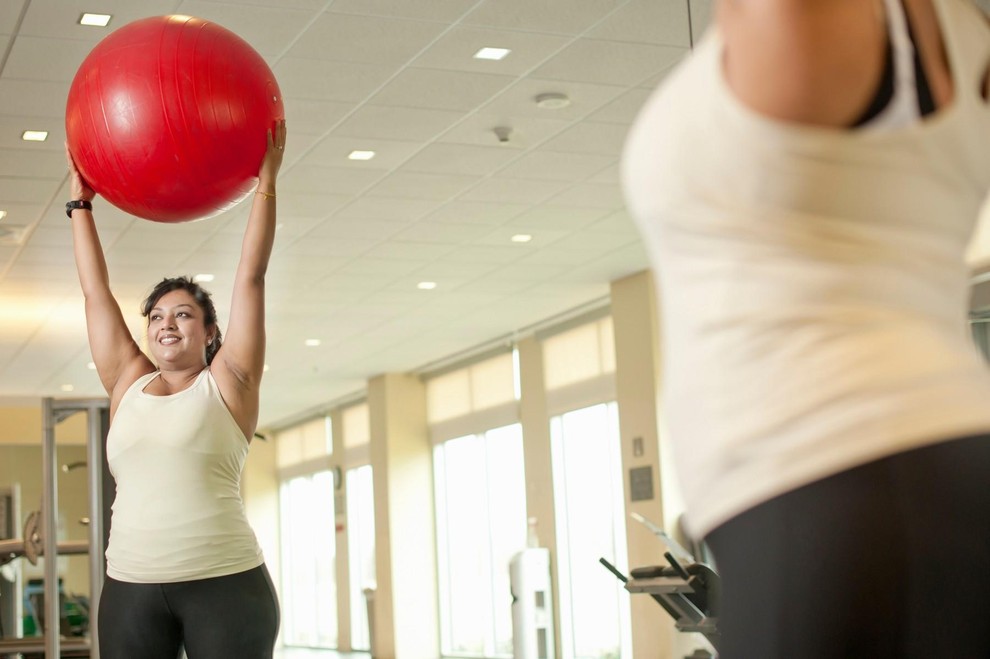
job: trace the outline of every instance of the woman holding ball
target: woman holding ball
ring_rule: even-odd
[[[106,454],[117,488],[107,553],[107,575],[99,606],[100,655],[105,659],[174,659],[183,645],[189,659],[271,658],[278,627],[278,604],[259,544],[247,521],[239,490],[240,475],[257,422],[265,346],[264,301],[265,276],[273,244],[276,216],[276,177],[282,162],[287,131],[283,119],[270,129],[233,286],[228,330],[222,343],[211,296],[186,277],[166,279],[157,285],[142,307],[147,323],[148,356],[135,343],[110,288],[108,270],[91,209],[95,193],[79,173],[67,148],[72,199],[66,207],[72,223],[75,260],[84,297],[90,348],[101,381],[110,399],[110,424]]]

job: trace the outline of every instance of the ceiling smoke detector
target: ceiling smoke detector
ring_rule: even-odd
[[[557,92],[550,92],[537,95],[534,100],[537,106],[541,109],[555,110],[564,108],[569,106],[571,102],[569,98],[566,94]]]

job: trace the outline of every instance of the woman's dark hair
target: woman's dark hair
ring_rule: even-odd
[[[184,290],[190,294],[204,313],[204,325],[208,328],[212,325],[214,329],[214,337],[206,349],[206,363],[210,364],[221,346],[222,337],[217,320],[217,315],[211,295],[197,283],[187,276],[171,278],[165,278],[155,286],[142,305],[142,315],[147,318],[160,299],[166,294],[176,290]]]

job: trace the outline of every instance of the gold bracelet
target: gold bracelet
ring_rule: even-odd
[[[274,193],[270,193],[259,190],[256,190],[256,194],[259,194],[263,196],[267,199],[271,199],[276,198],[276,194]]]

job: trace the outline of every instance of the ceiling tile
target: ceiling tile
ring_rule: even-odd
[[[45,206],[41,203],[29,204],[31,203],[16,203],[4,201],[0,201],[0,210],[6,211],[7,215],[0,223],[0,226],[27,226],[32,224],[37,221],[44,211]],[[61,218],[65,219],[64,212]],[[0,160],[3,160],[2,155],[0,155]]]
[[[0,177],[21,178],[19,177],[53,178],[53,173],[59,172],[66,173],[66,157],[63,151],[42,150],[22,148],[23,149],[11,150],[10,157],[0,159]]]
[[[394,258],[378,258],[374,255],[375,247],[370,252],[359,259],[350,260],[336,271],[340,273],[350,275],[373,274],[398,276],[403,276],[422,268],[425,261]]]
[[[305,237],[285,247],[291,248],[287,254],[295,254],[303,258],[317,257],[315,258],[336,257],[354,258],[366,252],[379,242],[377,240],[369,239],[338,239],[316,240]]]
[[[540,264],[529,262],[516,261],[509,266],[500,269],[491,274],[491,278],[506,281],[514,280],[528,282],[545,281],[558,276],[568,271],[570,267],[566,265],[546,264]]]
[[[447,244],[454,245],[473,240],[480,236],[489,232],[490,228],[481,224],[462,224],[420,221],[413,224],[397,233],[394,237],[397,240],[405,242]]]
[[[288,197],[297,192],[310,193],[324,192],[335,195],[348,196],[355,196],[386,174],[383,170],[348,167],[329,167],[305,164],[299,164],[278,179],[278,192],[281,197]],[[345,158],[343,164],[350,164]]]
[[[21,35],[14,42],[3,68],[3,77],[11,79],[31,79],[55,82],[71,82],[80,64],[91,51],[91,43],[63,39],[36,37]]]
[[[222,3],[197,0],[183,0],[176,13],[194,16],[219,25],[235,33],[250,45],[269,62],[283,54],[288,48],[308,27],[316,13],[312,10],[304,10],[294,9],[281,4],[271,3],[266,6]]]
[[[553,246],[536,252],[523,258],[518,263],[523,264],[564,265],[571,267],[585,264],[599,257],[602,251],[596,249],[588,249],[584,250],[574,249],[558,249]]]
[[[537,77],[593,83],[633,86],[640,83],[645,79],[667,69],[684,55],[686,48],[588,39],[579,39],[533,73]]]
[[[466,111],[474,109],[490,99],[514,81],[513,76],[454,71],[448,71],[414,68],[408,68],[401,71],[370,99],[373,104],[457,111]]]
[[[588,178],[588,182],[612,185],[621,184],[621,159],[612,165],[603,169],[596,174]]]
[[[512,219],[508,225],[520,230],[524,229],[536,231],[548,230],[571,231],[585,227],[601,219],[609,214],[609,210],[590,206],[555,206],[545,205],[536,207]]]
[[[470,24],[529,31],[569,34],[579,34],[589,29],[609,15],[614,9],[622,5],[626,0],[568,0],[566,7],[556,6],[551,2],[535,2],[531,0],[485,0],[463,20],[466,24]]]
[[[378,197],[396,197],[414,199],[436,200],[440,201],[448,199],[457,195],[478,181],[478,177],[474,176],[447,174],[443,175],[400,171],[391,174],[373,187],[367,194]]]
[[[517,260],[523,255],[516,246],[485,246],[473,245],[471,246],[463,246],[455,251],[447,253],[442,260],[446,262],[470,262],[494,264],[511,262]]]
[[[615,84],[595,84],[564,79],[539,76],[528,76],[507,89],[484,107],[482,111],[487,115],[510,119],[521,116],[534,117],[543,120],[559,122],[571,122],[582,119],[592,112],[615,99],[626,91],[627,87]],[[545,93],[555,93],[564,94],[571,103],[565,107],[558,109],[544,109],[537,106],[536,97]]]
[[[15,177],[0,177],[0,199],[5,203],[26,204],[30,205],[47,204],[51,197],[58,188],[58,181],[40,178],[31,179]]]
[[[519,156],[518,152],[494,146],[487,147],[452,144],[430,144],[410,158],[403,166],[404,171],[443,174],[456,174],[470,171],[484,176],[497,170],[511,160]]]
[[[629,90],[619,96],[613,101],[603,106],[588,117],[589,120],[598,123],[609,123],[620,124],[627,131],[654,90],[636,87]]]
[[[450,253],[455,250],[455,246],[446,244],[401,242],[394,240],[379,244],[367,252],[368,257],[387,259],[423,259],[432,260]]]
[[[489,114],[486,110],[471,115],[459,123],[453,126],[439,138],[439,142],[498,146],[503,149],[524,150],[537,145],[560,132],[573,123],[567,120],[542,119],[526,115],[514,114],[507,111],[503,114]],[[504,127],[510,130],[508,143],[500,143],[495,131],[495,127]]]
[[[577,231],[553,244],[553,248],[564,250],[585,250],[597,249],[601,252],[617,249],[639,241],[638,235],[626,232],[609,233],[585,231]]]
[[[25,5],[29,4],[31,0],[8,0],[0,4],[0,33],[9,35],[16,26]]]
[[[403,65],[433,42],[444,28],[443,24],[421,21],[336,13],[322,13],[295,42],[287,53],[287,57],[366,63],[397,67]]]
[[[425,200],[402,198],[389,199],[364,196],[350,203],[336,214],[337,217],[352,219],[365,219],[363,218],[411,221],[418,219],[436,209],[440,202],[431,200]]]
[[[570,232],[566,230],[553,230],[541,228],[534,226],[518,225],[514,222],[507,225],[500,227],[494,231],[490,231],[471,242],[481,245],[509,245],[519,249],[523,256],[528,255],[567,236]],[[529,235],[531,239],[527,242],[522,243],[514,242],[511,238],[521,234]]]
[[[334,130],[334,137],[368,138],[407,141],[428,141],[448,130],[450,126],[458,123],[465,115],[461,112],[400,107],[365,105],[358,108]]]
[[[350,201],[350,197],[346,195],[312,194],[295,193],[290,195],[279,196],[278,213],[280,218],[297,216],[305,218],[325,218]]]
[[[462,223],[492,225],[500,225],[529,208],[528,204],[515,204],[491,202],[454,201],[444,205],[430,214],[425,218],[432,222],[445,223]]]
[[[296,98],[323,101],[348,102],[360,102],[382,85],[393,73],[392,67],[369,64],[336,62],[293,58],[281,58],[273,68],[287,106]]]
[[[354,221],[350,220],[332,219],[318,225],[307,235],[307,239],[320,238],[339,239],[362,239],[379,241],[384,240],[407,226],[403,223],[395,221],[371,220]]]
[[[547,201],[548,206],[561,206],[573,208],[605,209],[618,210],[624,207],[624,199],[618,182],[613,185],[584,183],[572,187],[564,191]]]
[[[13,264],[7,272],[5,279],[5,283],[10,280],[27,279],[49,283],[62,282],[65,290],[72,290],[68,283],[76,272],[72,263],[59,262],[52,258],[44,259],[39,255],[22,252],[13,260]]]
[[[353,109],[353,103],[325,101],[301,98],[294,98],[284,100],[288,135],[287,141],[293,143],[305,136],[318,136],[327,133],[346,117]],[[304,140],[307,145],[310,140]]]
[[[340,137],[332,135],[316,141],[302,158],[300,162],[305,164],[342,167],[354,169],[389,170],[396,168],[423,146],[419,142],[407,141],[385,140],[367,137]],[[348,160],[349,154],[356,150],[366,150],[375,151],[375,156],[370,160],[364,161]]]
[[[628,125],[597,123],[588,121],[574,125],[541,145],[541,148],[548,151],[578,154],[592,154],[609,156],[615,158],[621,154],[629,129]]]
[[[53,82],[37,80],[19,80],[0,78],[0,96],[3,100],[3,114],[33,118],[33,125],[23,128],[34,130],[47,130],[52,135],[64,135],[64,111],[70,85],[69,82]]]
[[[617,156],[607,156],[573,153],[559,153],[541,150],[527,153],[498,172],[499,177],[532,181],[542,180],[563,182],[586,179],[615,162]]]
[[[475,4],[478,0],[417,0],[413,2],[406,0],[335,0],[330,7],[330,11],[337,13],[350,13],[399,18],[407,18],[445,22],[454,22],[468,9]]]
[[[475,279],[486,275],[498,267],[497,264],[488,263],[436,261],[425,265],[414,273],[423,281],[436,281],[457,280],[467,282],[472,286]]]
[[[690,46],[690,32],[691,18],[689,18],[688,4],[684,2],[659,2],[655,0],[631,0],[609,16],[587,33],[591,38],[610,40],[658,44],[677,46],[686,48]]]
[[[521,75],[535,67],[569,43],[569,38],[515,31],[499,30],[460,26],[453,28],[412,61],[411,65],[416,67],[486,73]],[[504,59],[495,61],[474,58],[475,54],[483,47],[505,48],[511,51]]]
[[[460,201],[479,202],[501,202],[513,204],[533,204],[538,203],[553,196],[560,191],[562,186],[559,182],[501,178],[492,178],[484,180],[460,197]]]

